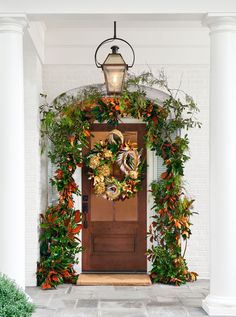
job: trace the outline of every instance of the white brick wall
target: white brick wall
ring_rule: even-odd
[[[38,226],[39,214],[42,208],[41,196],[40,173],[40,169],[41,161],[40,157],[39,138],[40,138],[39,131],[39,93],[41,92],[42,82],[42,68],[31,42],[30,38],[29,38],[26,33],[24,41],[24,80],[25,96],[24,94],[25,102],[25,180],[26,202],[26,286],[32,286],[36,285],[36,264],[39,256],[38,237]],[[17,201],[15,205],[17,210]],[[17,258],[16,260],[16,266],[17,264]]]
[[[199,215],[195,215],[192,220],[193,224],[192,230],[193,234],[188,244],[187,256],[189,268],[199,273],[201,278],[209,277],[209,234],[208,230],[209,224],[209,178],[208,174],[209,168],[209,113],[208,97],[209,91],[208,83],[209,65],[209,57],[208,36],[206,31],[200,28],[192,29],[183,29],[160,28],[156,30],[143,29],[144,36],[138,37],[136,30],[121,30],[125,37],[137,46],[137,63],[132,71],[136,73],[151,69],[155,75],[163,68],[168,77],[170,87],[178,88],[181,79],[181,88],[194,97],[200,108],[199,120],[203,123],[202,129],[189,132],[190,140],[191,160],[186,164],[185,182],[187,191],[196,201],[194,206]],[[49,31],[46,37],[46,64],[42,67],[28,36],[25,37],[24,57],[25,69],[25,155],[26,167],[25,171],[26,183],[26,285],[36,285],[36,264],[39,255],[38,230],[39,213],[45,210],[48,198],[47,171],[47,158],[40,156],[39,138],[39,97],[43,80],[43,92],[48,94],[48,101],[52,101],[56,96],[70,89],[85,85],[103,82],[102,72],[93,65],[92,56],[97,43],[108,31],[101,29],[89,30],[91,36],[87,36],[81,28],[78,38],[78,29],[59,30]]]
[[[189,193],[196,201],[194,205],[196,210],[200,214],[194,216],[192,220],[193,224],[192,230],[193,234],[188,244],[187,257],[190,270],[198,272],[201,278],[209,277],[209,260],[208,256],[209,248],[209,234],[208,230],[209,222],[209,207],[208,203],[209,189],[209,175],[208,177],[209,165],[208,151],[209,143],[209,121],[208,90],[209,92],[208,82],[209,66],[205,64],[185,65],[186,64],[176,65],[161,64],[163,65],[135,65],[134,72],[139,73],[145,70],[151,69],[155,75],[163,68],[168,77],[169,87],[178,88],[181,78],[181,88],[194,97],[197,102],[200,109],[199,119],[203,124],[202,130],[196,129],[190,132],[190,140],[191,160],[187,163],[185,177],[186,188]],[[49,102],[61,93],[73,88],[93,83],[103,82],[103,78],[101,72],[92,65],[44,65],[43,70],[43,86],[44,92],[48,94]]]

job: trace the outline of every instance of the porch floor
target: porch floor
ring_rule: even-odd
[[[209,280],[199,280],[199,281],[178,287],[162,285],[158,284],[149,286],[81,286],[63,285],[54,290],[50,290],[44,291],[36,287],[29,287],[25,290],[32,298],[37,307],[36,311],[32,317],[113,317],[179,317],[193,317],[208,316],[201,307],[201,301],[208,294]]]

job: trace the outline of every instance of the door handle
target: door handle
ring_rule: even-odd
[[[88,212],[88,203],[84,203],[83,201],[82,206],[82,212],[85,214],[89,213]]]
[[[83,203],[84,202],[88,202],[88,195],[83,195],[82,198]]]
[[[87,214],[88,214],[88,203],[83,202],[82,205],[82,211],[84,215],[83,226],[85,229],[88,228]]]

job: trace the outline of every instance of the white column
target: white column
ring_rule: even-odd
[[[209,14],[206,19],[206,24],[210,27],[211,57],[210,86],[210,293],[203,302],[202,306],[209,315],[220,316],[236,316],[236,16],[226,14],[222,15]]]
[[[24,93],[23,80],[23,31],[26,24],[25,16],[21,15],[13,16],[0,15],[0,114],[0,271],[16,281],[21,287],[25,288],[25,205],[24,162],[24,104],[23,97]]]

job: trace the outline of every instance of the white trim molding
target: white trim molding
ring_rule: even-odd
[[[212,34],[218,32],[223,32],[227,31],[232,32],[236,32],[236,12],[234,13],[209,13],[204,17],[203,22],[203,26],[208,26],[210,30],[210,34]]]
[[[46,26],[44,22],[38,21],[33,21],[35,22],[30,22],[29,25],[28,31],[33,43],[37,54],[42,64],[44,64],[45,60],[45,38]]]
[[[220,296],[208,295],[204,301],[203,299],[202,305],[203,309],[207,312],[208,315],[213,316],[236,316],[236,297],[222,297]]]
[[[0,32],[18,32],[23,34],[24,30],[28,25],[28,23],[26,15],[22,14],[9,15],[5,14],[0,14]]]

